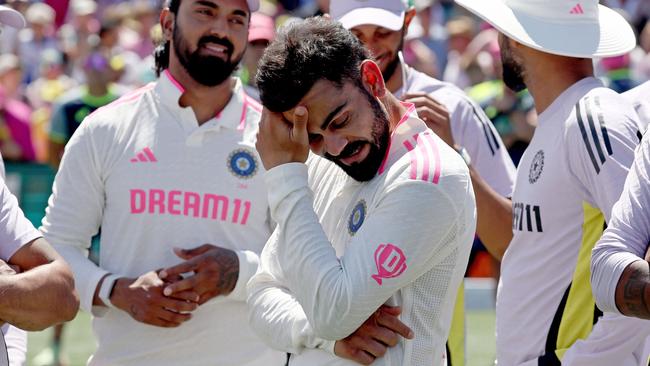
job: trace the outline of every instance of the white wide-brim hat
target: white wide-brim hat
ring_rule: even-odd
[[[577,1],[557,0],[454,0],[460,5],[486,21],[508,37],[527,46],[547,53],[580,58],[611,57],[627,53],[636,47],[636,38],[630,25],[619,13],[599,4],[597,0],[581,0]]]
[[[24,27],[26,24],[24,17],[17,11],[13,9],[6,6],[0,5],[0,24],[11,26],[11,27],[20,29]]]

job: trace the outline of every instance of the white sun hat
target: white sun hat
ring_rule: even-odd
[[[368,24],[377,25],[395,31],[399,30],[403,27],[405,13],[409,8],[408,0],[330,0],[330,15],[342,24],[344,28],[349,29],[361,25]]]
[[[620,14],[604,6],[598,4],[598,0],[454,0],[459,4],[486,21],[508,37],[532,48],[548,53],[572,57],[587,58],[617,56],[631,51],[636,45],[635,35],[631,27]]]
[[[26,24],[24,17],[17,11],[13,9],[6,6],[0,5],[0,24],[6,25],[15,28],[19,28],[17,29],[23,28]]]

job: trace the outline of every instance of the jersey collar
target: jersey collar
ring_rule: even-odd
[[[232,97],[223,109],[212,119],[201,126],[201,129],[213,129],[217,128],[238,129],[244,122],[246,116],[248,100],[241,82],[238,78],[235,78],[235,84]],[[193,125],[193,128],[197,128],[198,124],[191,109],[187,108],[181,108],[178,103],[179,99],[186,90],[172,75],[166,68],[160,76],[157,87],[159,94],[167,107],[178,111],[182,119],[193,119],[187,122]],[[180,121],[185,124],[186,121]]]
[[[391,135],[389,147],[382,163],[378,171],[378,175],[382,174],[387,170],[404,155],[410,151],[409,146],[417,145],[417,137],[420,133],[425,132],[428,128],[424,122],[417,116],[415,105],[411,103],[401,102],[401,104],[407,108],[407,112],[402,117],[393,131]]]

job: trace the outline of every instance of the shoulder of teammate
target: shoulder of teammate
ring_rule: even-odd
[[[595,204],[603,211],[608,219],[612,206],[620,194],[628,171],[634,158],[634,151],[639,142],[639,125],[638,118],[630,103],[617,93],[606,88],[600,87],[593,89],[576,102],[566,122],[564,140],[569,168],[572,174],[577,177],[583,187],[590,195]]]

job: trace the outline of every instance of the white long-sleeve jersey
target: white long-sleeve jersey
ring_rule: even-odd
[[[445,365],[445,345],[458,286],[462,279],[475,229],[475,207],[473,191],[467,168],[462,159],[419,120],[412,105],[391,137],[391,145],[384,164],[375,178],[365,183],[356,182],[330,161],[313,156],[306,164],[285,164],[268,171],[266,176],[272,217],[279,224],[262,253],[258,272],[249,283],[249,303],[251,324],[258,334],[269,344],[280,350],[292,352],[291,365],[352,365],[349,361],[341,359],[331,353],[334,341],[347,337],[384,303],[402,306],[401,320],[415,331],[414,340],[403,339],[382,358],[376,360],[375,365]]]
[[[646,134],[639,148],[636,153],[636,157],[626,181],[624,189],[619,200],[615,205],[612,212],[612,217],[604,234],[592,252],[591,275],[593,292],[599,306],[605,311],[620,313],[616,305],[615,298],[617,284],[625,268],[635,261],[644,260],[650,241],[650,192],[647,185],[650,180],[650,137]]]
[[[47,239],[64,257],[72,267],[83,309],[94,313],[93,326],[98,343],[97,351],[90,360],[89,365],[281,365],[285,356],[266,347],[247,325],[245,284],[257,268],[258,256],[271,232],[262,166],[254,148],[254,141],[260,114],[259,106],[248,98],[237,80],[230,101],[216,117],[199,126],[192,109],[178,106],[183,88],[166,71],[158,81],[128,95],[90,115],[81,125],[67,145],[41,229]],[[191,320],[173,329],[161,328],[137,322],[121,310],[92,306],[93,296],[99,280],[107,273],[134,278],[147,272],[180,263],[172,248],[190,248],[209,243],[237,251],[240,263],[239,279],[231,295],[216,298],[199,307]],[[85,257],[92,238],[101,226],[100,265],[95,265]]]

